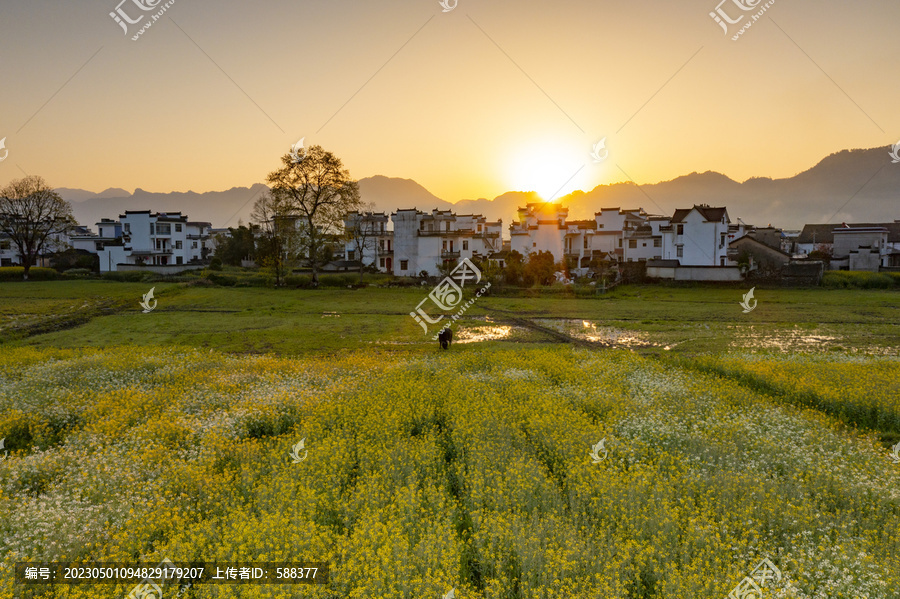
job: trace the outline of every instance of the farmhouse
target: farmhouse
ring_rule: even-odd
[[[430,214],[413,209],[398,210],[391,217],[393,228],[393,256],[384,256],[392,258],[392,269],[388,269],[385,259],[385,271],[398,276],[416,276],[424,271],[430,276],[438,276],[438,267],[445,262],[477,257],[486,258],[502,249],[501,233],[502,221],[490,222],[482,215],[457,215],[448,210],[433,210]]]
[[[97,223],[98,234],[85,233],[71,237],[73,248],[90,251],[99,255],[101,272],[146,269],[165,273],[201,267],[210,250],[211,223],[189,221],[187,216],[179,212],[165,213],[153,213],[149,210],[139,211],[127,211],[116,220],[104,219]]]
[[[797,250],[799,254],[806,255],[816,252],[822,257],[830,259],[830,268],[844,270],[866,270],[875,272],[883,268],[900,268],[900,219],[890,223],[868,223],[844,224],[837,226],[830,224],[807,224],[797,239]]]

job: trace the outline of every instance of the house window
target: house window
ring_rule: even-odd
[[[653,247],[657,248],[661,247],[661,239],[657,239],[659,238],[655,239],[654,240]]]
[[[533,242],[533,247],[536,247],[536,242]]]
[[[424,231],[425,229],[426,223],[423,221],[421,221],[420,224],[420,229]]]
[[[408,260],[401,260],[400,263],[400,271],[404,271],[408,270]]]
[[[482,226],[480,223],[477,227],[477,232],[480,233],[482,232]]]
[[[450,231],[450,223],[451,222],[447,221],[445,223],[445,231]]]
[[[198,246],[196,241],[192,242],[192,249],[197,249]]]
[[[723,248],[725,244],[725,242],[726,234],[722,233],[721,235],[720,233],[720,246],[718,247]]]
[[[468,250],[468,242],[469,241],[465,240],[461,243],[463,244],[462,247],[463,250]]]
[[[11,244],[10,240],[6,239],[1,241],[0,242],[0,250],[10,250],[11,248]]]
[[[643,242],[642,245],[642,247],[647,247],[647,243],[645,242]]]
[[[181,265],[183,264],[183,260],[182,256],[177,256],[176,259],[176,263],[177,265]]]
[[[604,224],[600,223],[598,225],[597,223],[597,228],[600,229],[604,228]]]
[[[621,248],[623,247],[623,240],[624,239],[620,238],[618,240],[618,247]]]
[[[380,248],[383,252],[385,249],[385,240],[381,239],[383,240],[380,240]]]
[[[171,235],[171,225],[167,223],[163,224],[164,223],[158,223],[156,227],[158,235]]]
[[[385,258],[380,258],[379,263],[380,268],[385,268]]]
[[[633,248],[632,249],[637,247],[637,241],[635,240],[629,240],[629,248]]]
[[[447,242],[445,239],[442,243],[442,249],[445,253],[447,250]]]
[[[155,226],[152,222],[150,225],[150,234],[153,235],[155,234]]]
[[[588,239],[586,236],[583,241],[583,248],[586,249],[588,248]]]
[[[129,233],[130,233],[130,223],[124,223],[123,228],[124,226],[124,232]]]
[[[183,241],[179,240],[175,242],[175,249],[179,249],[177,250],[183,249],[182,246],[182,242]]]
[[[684,231],[684,225],[682,224],[678,224],[677,227],[677,235],[683,235]]]
[[[176,223],[175,226],[175,232],[182,232],[182,225],[178,223]]]
[[[683,246],[679,245],[676,249],[676,254],[677,258],[683,258]]]

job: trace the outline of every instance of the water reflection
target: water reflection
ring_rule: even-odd
[[[513,327],[506,325],[495,325],[491,326],[477,326],[460,329],[454,333],[454,343],[473,343],[506,339],[511,336]]]
[[[579,339],[623,347],[647,347],[656,345],[644,334],[615,327],[599,325],[595,321],[579,319],[535,319],[536,323],[564,334]]]

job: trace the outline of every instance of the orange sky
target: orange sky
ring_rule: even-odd
[[[25,174],[41,174],[52,186],[100,190],[110,187],[156,191],[211,191],[259,183],[301,136],[338,154],[356,179],[377,174],[413,179],[447,201],[494,196],[509,190],[534,190],[546,196],[628,179],[648,184],[696,171],[716,170],[740,181],[752,176],[790,177],[838,149],[891,145],[900,139],[900,113],[897,109],[900,5],[887,1],[794,3],[778,0],[735,42],[708,16],[716,1],[662,2],[489,2],[462,0],[446,14],[436,0],[408,2],[273,1],[260,8],[246,3],[178,0],[135,42],[109,16],[118,0],[55,4],[6,0],[0,22],[0,78],[0,135],[9,153],[0,165],[0,185]],[[592,145],[605,137],[608,159],[596,164],[590,156]],[[129,0],[120,6],[133,18],[143,14],[133,3]],[[721,7],[734,18],[743,13],[730,0]]]

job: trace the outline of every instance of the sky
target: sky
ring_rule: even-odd
[[[111,187],[159,192],[221,190],[263,182],[296,141],[320,145],[340,157],[353,178],[381,175],[413,179],[444,200],[491,198],[507,191],[536,191],[548,200],[571,191],[622,181],[652,183],[712,169],[739,181],[756,176],[791,177],[839,150],[885,146],[900,141],[900,34],[900,4],[892,0],[820,1],[704,0],[573,0],[535,1],[431,0],[364,2],[344,0],[268,1],[260,4],[222,0],[110,0],[62,3],[48,0],[3,0],[0,22],[0,141],[0,186],[25,174],[42,176],[53,186],[99,191]],[[717,9],[736,23],[724,30],[709,14]],[[137,23],[123,28],[109,14],[117,10]],[[164,11],[136,40],[140,27]],[[761,16],[739,36],[740,28],[761,12]]]

